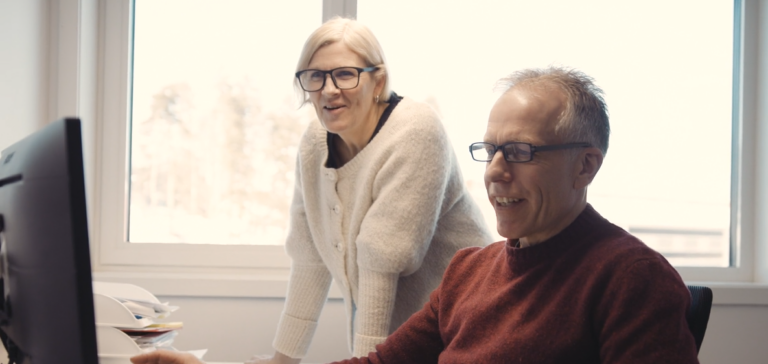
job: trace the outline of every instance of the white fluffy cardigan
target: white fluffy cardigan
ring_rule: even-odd
[[[465,247],[486,245],[493,242],[481,213],[465,188],[453,148],[437,115],[428,105],[403,98],[373,140],[349,162],[339,169],[324,167],[328,156],[327,133],[317,120],[312,123],[303,136],[297,158],[295,189],[291,210],[291,222],[285,248],[292,260],[288,292],[273,346],[278,351],[291,357],[300,358],[306,355],[332,280],[336,282],[343,295],[351,350],[355,356],[364,356],[426,303],[430,292],[436,288],[448,263],[456,251]]]

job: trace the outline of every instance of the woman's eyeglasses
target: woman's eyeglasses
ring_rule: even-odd
[[[361,73],[379,70],[376,66],[362,68],[356,67],[341,67],[325,71],[323,70],[309,69],[300,71],[295,74],[303,90],[309,92],[319,91],[325,87],[326,75],[330,75],[333,83],[338,89],[343,90],[351,89],[358,86]]]

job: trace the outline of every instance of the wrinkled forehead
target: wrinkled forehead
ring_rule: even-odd
[[[532,88],[527,85],[517,85],[501,95],[493,107],[490,113],[486,135],[487,141],[499,142],[520,141],[532,143],[550,143],[557,142],[556,128],[565,110],[565,98],[563,92],[554,86],[543,87],[536,85]]]

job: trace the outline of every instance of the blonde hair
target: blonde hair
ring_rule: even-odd
[[[386,63],[383,51],[378,41],[369,28],[356,20],[337,16],[324,23],[309,36],[305,43],[296,68],[296,72],[307,69],[310,61],[313,56],[320,48],[340,41],[364,60],[367,66],[377,66],[378,70],[372,73],[374,80],[384,77],[384,86],[379,97],[379,102],[388,102],[390,97],[389,75],[386,69]],[[294,79],[294,87],[301,96],[302,104],[309,102],[308,93],[304,92],[299,83],[298,79]]]

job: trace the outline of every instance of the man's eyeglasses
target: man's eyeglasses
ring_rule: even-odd
[[[365,68],[353,67],[342,67],[333,69],[326,71],[322,70],[310,69],[300,71],[295,74],[303,90],[309,92],[319,91],[325,87],[326,75],[330,74],[332,81],[336,87],[341,90],[351,89],[358,86],[361,73],[374,71],[379,68],[375,66]]]
[[[493,158],[498,150],[502,151],[504,157],[507,162],[520,163],[532,161],[534,153],[544,151],[589,147],[590,143],[572,143],[555,145],[535,146],[528,143],[518,142],[511,142],[498,146],[491,143],[480,142],[470,144],[469,150],[474,160],[482,162],[490,162]]]

